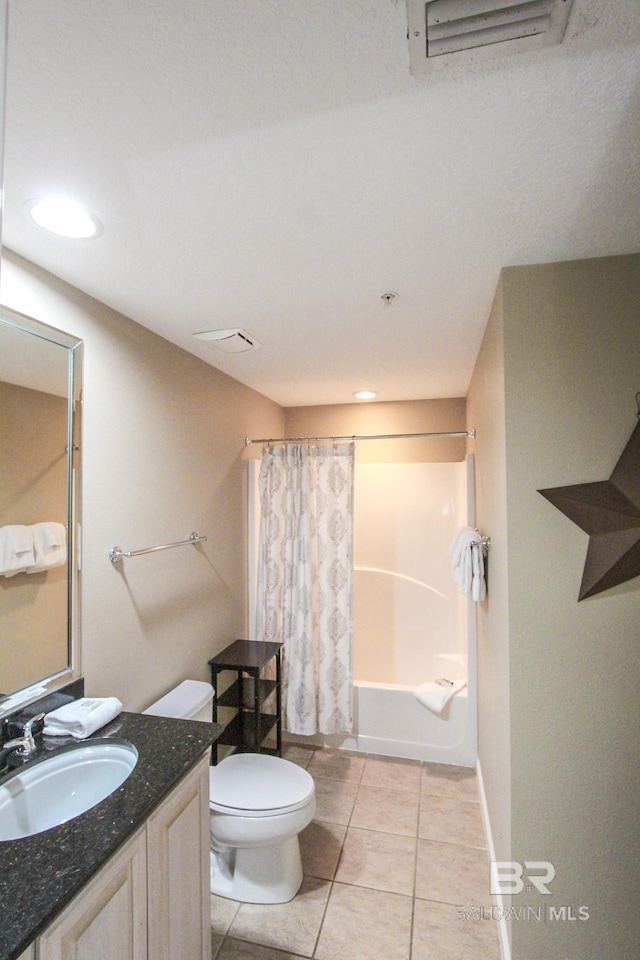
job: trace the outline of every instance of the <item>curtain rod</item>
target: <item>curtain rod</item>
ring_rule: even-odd
[[[477,432],[473,428],[467,431],[458,431],[402,434],[335,436],[256,439],[245,437],[245,445],[258,444],[285,443],[323,441],[334,441],[387,440],[421,438],[447,438],[468,437],[475,438]]]

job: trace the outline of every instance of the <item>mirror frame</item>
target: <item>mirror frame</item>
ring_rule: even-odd
[[[16,712],[48,694],[80,678],[80,543],[81,521],[81,465],[83,340],[0,304],[0,325],[11,327],[66,348],[68,352],[68,363],[67,470],[66,474],[67,484],[67,667],[51,676],[43,678],[17,691],[8,694],[0,700],[0,720]]]

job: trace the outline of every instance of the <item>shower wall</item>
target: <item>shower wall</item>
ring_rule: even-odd
[[[467,522],[467,464],[463,462],[357,464],[355,480],[355,566],[354,681],[414,686],[443,676],[453,680],[467,676],[468,601],[460,594],[453,581],[448,550],[459,527]]]

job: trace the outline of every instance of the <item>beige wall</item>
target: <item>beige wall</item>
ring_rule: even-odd
[[[513,899],[513,906],[588,908],[589,921],[513,922],[513,956],[518,960],[558,957],[635,957],[640,933],[640,919],[637,909],[637,820],[640,755],[638,749],[640,669],[638,634],[640,619],[640,581],[636,579],[578,604],[577,600],[588,536],[536,492],[539,488],[608,479],[637,422],[634,396],[640,385],[640,255],[508,269],[503,271],[504,385],[506,484],[498,450],[477,467],[484,480],[479,509],[488,511],[481,521],[494,538],[489,522],[493,508],[486,488],[494,483],[507,508],[508,594],[496,570],[507,567],[500,542],[494,540],[489,604],[482,613],[484,639],[480,652],[480,752],[495,834],[510,829],[501,798],[508,762],[494,754],[504,748],[504,739],[495,740],[501,721],[510,728],[511,840],[514,860],[552,860],[557,872],[548,898],[524,892]],[[491,421],[485,407],[500,397],[499,321],[494,314],[480,358],[469,403],[470,415],[478,408]],[[509,703],[496,667],[509,670]],[[501,539],[504,527],[504,507],[492,513]],[[493,401],[484,396],[487,372],[497,392]],[[486,705],[493,697],[499,705],[490,724]]]
[[[117,695],[128,709],[139,710],[181,678],[209,679],[207,660],[229,642],[245,633],[246,603],[245,539],[247,435],[264,436],[283,432],[283,411],[274,403],[138,325],[5,250],[2,268],[2,303],[79,337],[84,340],[82,595],[82,671],[90,695]],[[107,551],[116,545],[128,550],[184,539],[194,530],[209,537],[202,547],[182,547],[111,564]]]
[[[509,657],[507,504],[505,450],[505,405],[502,283],[498,288],[475,368],[467,400],[467,419],[469,427],[476,427],[476,439],[467,441],[469,452],[475,452],[476,496],[476,525],[484,534],[490,536],[492,545],[487,564],[488,590],[486,601],[476,604],[478,663],[478,741],[481,773],[485,784],[488,812],[491,821],[496,859],[511,860],[510,761],[510,679]]]
[[[465,398],[454,399],[356,403],[351,404],[285,408],[286,435],[290,437],[307,436],[342,436],[429,432],[465,431]],[[360,442],[357,449],[358,462],[446,462],[463,460],[465,456],[465,440],[458,438],[429,439]]]

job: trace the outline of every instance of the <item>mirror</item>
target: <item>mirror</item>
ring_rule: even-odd
[[[0,432],[0,718],[75,679],[79,674],[79,578],[78,573],[82,344],[79,339],[0,306],[0,406],[2,425]]]

